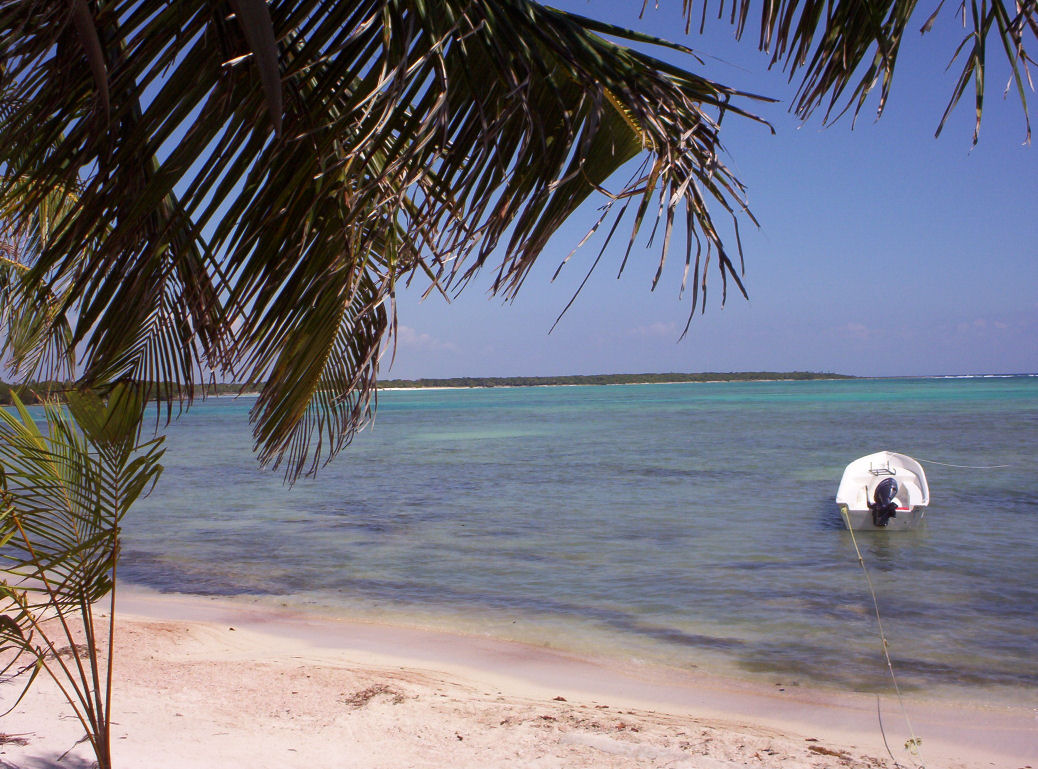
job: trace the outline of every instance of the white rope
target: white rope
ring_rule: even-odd
[[[933,460],[917,458],[918,461],[933,464],[962,469],[999,469],[1012,467],[1010,465],[978,466],[960,465],[941,462]]]
[[[897,698],[909,732],[910,738],[906,743],[906,748],[919,759],[919,765],[925,769],[925,765],[919,750],[922,740],[915,735],[907,711],[900,688],[897,682],[888,648],[888,644],[883,627],[876,593],[867,568],[855,537],[846,507],[841,507],[841,512],[850,535],[861,567],[865,576],[867,585],[872,598],[883,652]],[[888,752],[897,766],[897,761],[887,745]],[[880,717],[880,728],[883,733],[881,715]],[[886,745],[886,736],[883,732],[884,745]],[[877,710],[879,703],[877,698]]]

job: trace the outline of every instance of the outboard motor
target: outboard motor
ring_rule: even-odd
[[[899,489],[897,481],[893,478],[886,478],[876,486],[873,496],[873,501],[868,502],[868,506],[872,513],[874,525],[878,527],[885,527],[890,519],[896,517],[897,504],[895,497]]]

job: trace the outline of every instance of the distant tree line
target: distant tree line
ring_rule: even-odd
[[[27,405],[39,404],[45,398],[56,394],[60,400],[60,393],[72,388],[72,384],[68,382],[48,381],[36,382],[25,384],[10,384],[0,381],[0,405],[13,405],[12,392],[14,392],[23,403]]]
[[[841,374],[797,371],[787,372],[756,371],[751,372],[658,373],[579,375],[532,377],[467,377],[436,379],[425,378],[414,380],[380,380],[379,388],[466,387],[507,387],[569,385],[607,385],[700,382],[809,380],[851,379],[856,377]]]

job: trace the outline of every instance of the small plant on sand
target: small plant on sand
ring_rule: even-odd
[[[137,390],[118,384],[103,398],[93,393],[67,393],[68,409],[54,404],[44,405],[45,431],[36,422],[32,413],[16,398],[16,414],[0,408],[0,674],[25,680],[12,711],[41,673],[48,675],[61,691],[84,728],[100,769],[111,768],[110,732],[115,583],[121,520],[134,501],[154,483],[161,471],[162,438],[141,443],[140,429],[144,403]],[[97,603],[107,597],[104,609]]]

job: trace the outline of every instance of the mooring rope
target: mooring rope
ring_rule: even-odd
[[[900,688],[897,682],[888,648],[888,643],[883,627],[876,593],[873,584],[856,539],[846,508],[840,508],[849,532],[872,599],[884,656],[893,685],[910,737],[906,744],[906,748],[919,759],[919,766],[926,769],[920,751],[921,739],[917,737],[911,724]],[[883,739],[889,755],[897,766],[897,761],[886,742],[886,735],[883,733]],[[880,728],[883,732],[882,720],[880,715]],[[879,714],[879,703],[877,698],[877,711]]]
[[[917,458],[917,461],[924,462],[930,464],[940,465],[950,467],[964,469],[999,469],[1012,467],[1009,465],[977,466],[953,464],[926,459]]]

